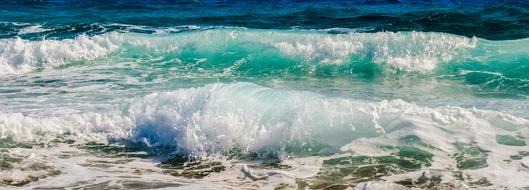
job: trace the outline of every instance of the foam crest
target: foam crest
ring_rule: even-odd
[[[114,32],[93,36],[81,35],[73,39],[32,41],[20,39],[0,39],[0,74],[10,74],[25,73],[38,69],[48,69],[72,62],[98,59],[106,56],[113,52],[120,52],[118,57],[127,59],[141,57],[150,58],[169,57],[201,59],[213,55],[213,52],[226,52],[222,59],[230,59],[230,55],[240,55],[239,59],[246,57],[255,57],[257,52],[265,53],[269,57],[282,57],[286,56],[297,61],[300,66],[306,65],[333,64],[349,64],[360,59],[377,64],[387,64],[396,69],[410,71],[429,72],[433,70],[441,63],[446,63],[463,57],[468,54],[468,50],[477,47],[477,39],[439,33],[409,32],[350,33],[346,34],[329,34],[324,32],[296,30],[292,31],[247,29],[241,28],[212,28],[208,30],[192,30],[180,33],[158,34],[122,33]],[[187,50],[186,55],[180,53]]]
[[[308,92],[293,91],[268,88],[249,83],[235,83],[233,84],[213,84],[202,87],[155,93],[136,100],[117,110],[105,113],[91,113],[49,117],[26,116],[14,113],[0,113],[0,130],[2,137],[14,137],[18,140],[35,141],[42,137],[38,134],[55,135],[67,132],[76,134],[81,139],[126,139],[135,143],[142,143],[149,147],[173,147],[176,152],[197,156],[203,156],[222,153],[238,147],[245,152],[280,152],[303,153],[312,151],[335,151],[357,139],[374,139],[390,137],[393,135],[412,134],[431,140],[431,144],[447,152],[452,152],[451,143],[458,141],[467,141],[472,139],[484,147],[495,149],[489,140],[496,134],[513,134],[517,131],[525,136],[529,125],[527,120],[506,114],[495,112],[446,106],[446,107],[431,108],[420,106],[400,100],[369,102],[339,98],[331,98]],[[378,146],[359,146],[358,148]]]
[[[401,32],[397,33],[389,32],[380,32],[378,33],[353,33],[330,36],[324,36],[314,35],[303,36],[298,39],[284,42],[279,42],[275,44],[281,51],[289,55],[300,55],[309,60],[316,60],[326,63],[346,63],[350,61],[351,56],[370,59],[375,63],[386,63],[400,70],[411,71],[428,72],[433,70],[441,63],[446,63],[455,59],[456,57],[464,55],[466,50],[471,49],[476,47],[477,38],[468,38],[445,34],[416,32]]]
[[[0,74],[16,74],[29,72],[41,68],[51,68],[65,64],[73,61],[92,60],[103,56],[120,47],[113,42],[114,35],[95,36],[91,37],[81,35],[74,39],[56,40],[51,40],[31,41],[18,38],[16,39],[0,39]]]
[[[263,30],[236,28],[232,29],[226,28],[219,28],[209,30],[197,31],[180,34],[174,34],[168,39],[178,43],[182,49],[198,48],[197,53],[207,53],[212,49],[234,53],[254,53],[254,51],[263,51],[270,56],[280,56],[272,53],[278,52],[292,58],[302,58],[303,62],[297,64],[349,64],[359,59],[368,61],[377,64],[387,64],[395,69],[407,71],[429,72],[437,68],[439,64],[473,56],[470,51],[478,46],[478,39],[440,33],[412,32],[396,32],[331,34],[315,31],[295,30],[291,31],[271,30]],[[243,49],[238,51],[237,48]]]
[[[44,32],[52,30],[53,29],[49,29],[45,28],[41,25],[32,25],[19,29],[21,30],[17,33],[20,35],[36,33]]]

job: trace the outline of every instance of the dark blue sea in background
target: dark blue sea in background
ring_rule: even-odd
[[[529,36],[529,1],[518,0],[374,0],[332,1],[328,0],[318,1],[215,1],[211,0],[199,1],[189,1],[109,0],[80,1],[76,0],[46,0],[38,1],[21,0],[17,1],[0,1],[0,37],[7,38],[16,36],[18,26],[12,23],[38,23],[53,30],[37,35],[26,35],[21,38],[35,38],[45,36],[56,38],[72,37],[80,33],[96,34],[108,31],[123,29],[123,26],[112,25],[117,23],[155,27],[167,27],[187,25],[210,26],[231,26],[268,29],[287,29],[292,28],[315,29],[342,28],[354,29],[364,32],[393,31],[430,31],[451,33],[470,37],[474,36],[489,39],[517,39]]]
[[[503,0],[449,0],[249,1],[59,0],[0,0],[0,189],[363,189],[529,189],[529,1]]]

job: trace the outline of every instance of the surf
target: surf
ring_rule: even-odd
[[[473,185],[498,187],[508,185],[519,187],[527,186],[521,178],[527,177],[524,169],[528,131],[526,95],[528,77],[524,71],[527,58],[527,39],[496,41],[432,32],[418,32],[338,33],[327,30],[288,30],[218,27],[192,28],[152,33],[116,31],[93,35],[85,34],[69,39],[43,39],[33,40],[18,38],[0,39],[0,62],[2,75],[0,79],[0,146],[10,149],[2,156],[12,158],[5,162],[9,172],[25,171],[14,177],[2,177],[12,184],[27,183],[73,171],[78,165],[90,172],[91,168],[120,166],[130,173],[139,161],[148,171],[169,172],[175,176],[210,177],[225,171],[238,172],[242,170],[226,167],[234,164],[243,168],[242,173],[250,179],[279,182],[296,176],[313,189],[338,183],[348,186],[392,187],[398,184],[419,184],[422,179],[436,187]],[[69,159],[75,166],[46,162],[43,155],[54,160]],[[293,170],[283,170],[281,165],[269,168],[268,164],[287,163]],[[29,168],[31,163],[38,163],[45,169],[35,170]],[[103,162],[76,160],[81,157],[93,160],[105,158]],[[34,159],[28,154],[37,150],[42,152]],[[373,183],[365,184],[362,176],[372,179]],[[352,170],[351,176],[344,176],[342,170]],[[389,174],[380,176],[374,171],[382,171]],[[467,178],[458,177],[458,172],[466,174]],[[447,176],[441,184],[439,176]],[[376,181],[387,177],[389,182]],[[500,176],[494,171],[505,170]],[[509,181],[507,176],[519,176]],[[251,162],[260,162],[251,168]]]
[[[350,78],[378,78],[416,76],[420,78],[436,77],[462,80],[469,85],[476,85],[484,89],[496,89],[523,92],[527,91],[529,76],[523,73],[527,59],[527,39],[503,41],[492,41],[476,38],[470,38],[441,33],[415,32],[396,32],[330,34],[323,31],[303,30],[267,30],[236,28],[217,28],[193,29],[189,31],[161,34],[124,33],[114,32],[92,36],[82,35],[73,39],[55,40],[45,40],[1,39],[0,59],[1,73],[5,76],[76,66],[80,63],[85,66],[95,65],[105,62],[111,66],[117,63],[133,61],[143,65],[157,65],[164,68],[177,69],[183,73],[207,73],[220,76],[245,76],[249,77],[270,76],[290,76],[323,78],[327,77]]]

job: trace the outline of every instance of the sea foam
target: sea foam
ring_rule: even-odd
[[[436,108],[431,108],[420,106],[400,100],[390,100],[379,102],[370,102],[339,98],[331,98],[308,92],[271,89],[250,83],[236,83],[232,84],[213,84],[198,88],[183,89],[170,92],[157,92],[135,100],[118,109],[102,113],[87,113],[42,117],[17,113],[0,113],[0,132],[2,138],[11,137],[20,141],[40,141],[65,133],[77,134],[80,140],[97,140],[124,139],[132,143],[141,143],[149,147],[173,147],[175,152],[197,156],[204,156],[221,153],[236,147],[242,147],[245,152],[281,152],[286,147],[293,147],[293,152],[302,152],[316,146],[324,149],[320,151],[336,151],[356,139],[371,138],[393,134],[409,133],[422,137],[443,150],[456,140],[470,140],[487,142],[498,133],[514,135],[513,130],[525,134],[529,122],[525,119],[497,112],[447,106]],[[448,135],[447,131],[458,131],[447,140],[443,141],[443,134]]]
[[[190,50],[196,58],[211,56],[212,52],[227,52],[226,56],[234,54],[267,50],[263,53],[273,53],[269,56],[282,56],[282,54],[293,59],[301,58],[302,62],[297,64],[349,64],[352,58],[370,60],[374,63],[382,63],[387,64],[396,69],[410,71],[429,72],[433,70],[441,63],[446,63],[467,55],[469,50],[477,47],[477,38],[469,38],[440,33],[406,32],[395,33],[391,32],[334,34],[314,31],[289,31],[261,30],[237,28],[214,28],[202,30],[194,30],[180,33],[168,34],[148,34],[112,32],[93,36],[81,35],[73,39],[65,39],[61,40],[47,39],[33,41],[21,39],[0,39],[0,74],[17,74],[30,72],[39,69],[50,69],[73,62],[86,61],[107,57],[114,52],[121,52],[118,58],[151,57],[163,57],[174,56],[181,58],[181,51]],[[233,47],[242,48],[238,50]]]
[[[41,68],[51,68],[76,61],[88,60],[92,60],[105,55],[118,48],[112,41],[110,36],[96,36],[90,37],[82,35],[74,39],[33,41],[25,40],[19,38],[15,39],[0,39],[0,75],[23,73],[26,73]]]

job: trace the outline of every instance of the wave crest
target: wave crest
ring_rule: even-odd
[[[110,52],[119,48],[119,46],[113,43],[112,36],[96,36],[90,37],[82,35],[74,39],[33,41],[25,40],[19,38],[15,39],[0,39],[0,75],[26,73],[41,68],[51,68],[72,62],[73,61],[92,60],[106,55]]]
[[[238,28],[232,29],[216,29],[193,31],[171,34],[146,34],[113,32],[94,36],[81,35],[73,39],[32,41],[20,39],[0,39],[0,74],[10,74],[25,73],[38,69],[47,69],[73,62],[92,60],[105,57],[111,59],[107,55],[113,52],[121,52],[117,58],[127,59],[141,57],[150,57],[154,59],[162,57],[176,57],[180,59],[186,59],[193,58],[198,59],[210,57],[209,61],[224,60],[236,55],[237,60],[242,58],[263,57],[282,57],[293,60],[300,66],[304,65],[337,64],[347,64],[356,59],[363,59],[378,64],[387,64],[396,69],[410,71],[429,72],[433,70],[441,63],[445,63],[460,57],[465,54],[467,50],[477,47],[477,39],[437,33],[407,32],[354,33],[342,34],[330,34],[314,31],[296,31],[254,30]],[[225,52],[225,55],[216,55],[211,52]],[[224,63],[212,63],[220,66]],[[271,65],[279,63],[269,62]],[[188,53],[183,56],[182,52]]]
[[[120,109],[105,113],[93,113],[77,114],[54,117],[37,117],[6,113],[0,114],[0,130],[2,138],[13,137],[18,140],[33,141],[45,138],[38,134],[55,135],[67,132],[74,134],[80,139],[125,139],[130,142],[143,144],[147,147],[173,147],[175,152],[197,156],[204,156],[223,153],[237,147],[242,148],[243,152],[286,152],[302,154],[313,151],[335,151],[357,139],[375,139],[412,134],[418,136],[439,148],[450,147],[452,142],[471,139],[490,147],[490,138],[494,139],[494,134],[517,134],[528,135],[526,130],[529,122],[525,119],[497,112],[448,106],[435,108],[420,106],[400,100],[393,100],[377,102],[366,102],[357,100],[338,98],[331,98],[308,92],[271,89],[249,83],[235,83],[233,84],[214,84],[199,88],[183,89],[170,92],[153,93],[137,100]]]
[[[400,70],[427,72],[434,70],[439,63],[446,63],[454,59],[462,54],[464,50],[475,48],[477,43],[476,38],[469,38],[443,34],[414,32],[406,33],[381,32],[372,34],[360,33],[351,33],[346,35],[328,36],[321,36],[316,38],[312,36],[303,37],[285,42],[276,43],[276,46],[283,52],[288,55],[301,55],[310,60],[317,60],[324,63],[346,63],[352,55],[356,55],[360,57],[365,57],[371,60],[375,63],[386,63]]]

